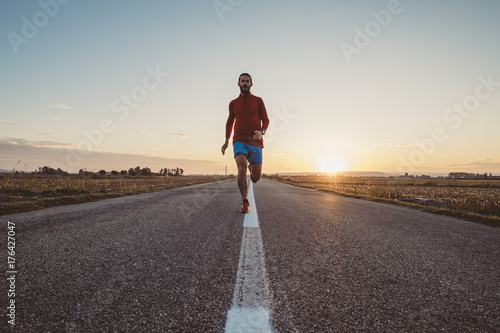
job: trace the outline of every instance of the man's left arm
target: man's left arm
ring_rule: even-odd
[[[269,125],[269,121],[266,109],[263,101],[259,96],[258,100],[259,104],[259,114],[260,122],[261,126],[259,130],[254,131],[253,138],[254,140],[258,141],[262,140],[262,135],[266,132]]]
[[[269,125],[269,120],[265,106],[263,101],[260,97],[259,99],[259,114],[261,121],[261,130],[266,131]]]

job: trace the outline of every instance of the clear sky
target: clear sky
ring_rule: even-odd
[[[388,1],[289,1],[239,0],[117,1],[42,0],[38,1],[2,1],[0,5],[2,40],[0,44],[1,75],[0,88],[0,169],[32,171],[40,166],[49,165],[70,171],[126,169],[139,165],[156,171],[164,167],[183,167],[187,173],[211,173],[236,172],[232,154],[221,155],[229,102],[238,96],[237,78],[242,71],[251,73],[253,80],[252,92],[264,100],[272,124],[265,137],[264,172],[338,171],[343,170],[425,174],[459,171],[500,174],[500,2],[496,0]]]

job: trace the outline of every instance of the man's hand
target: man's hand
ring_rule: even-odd
[[[221,149],[222,154],[225,155],[225,152],[228,147],[228,141],[227,138],[224,144]]]
[[[258,129],[256,132],[255,130],[252,138],[257,141],[262,139],[262,134]]]

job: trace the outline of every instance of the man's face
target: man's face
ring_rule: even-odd
[[[239,78],[238,86],[240,87],[240,92],[243,94],[248,94],[250,91],[250,89],[252,86],[251,78],[248,76],[244,75]]]

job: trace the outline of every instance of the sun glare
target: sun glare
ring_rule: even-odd
[[[318,171],[326,173],[334,173],[342,171],[346,171],[348,168],[348,166],[345,160],[337,156],[330,155],[328,156],[324,156],[319,160],[318,165]]]

